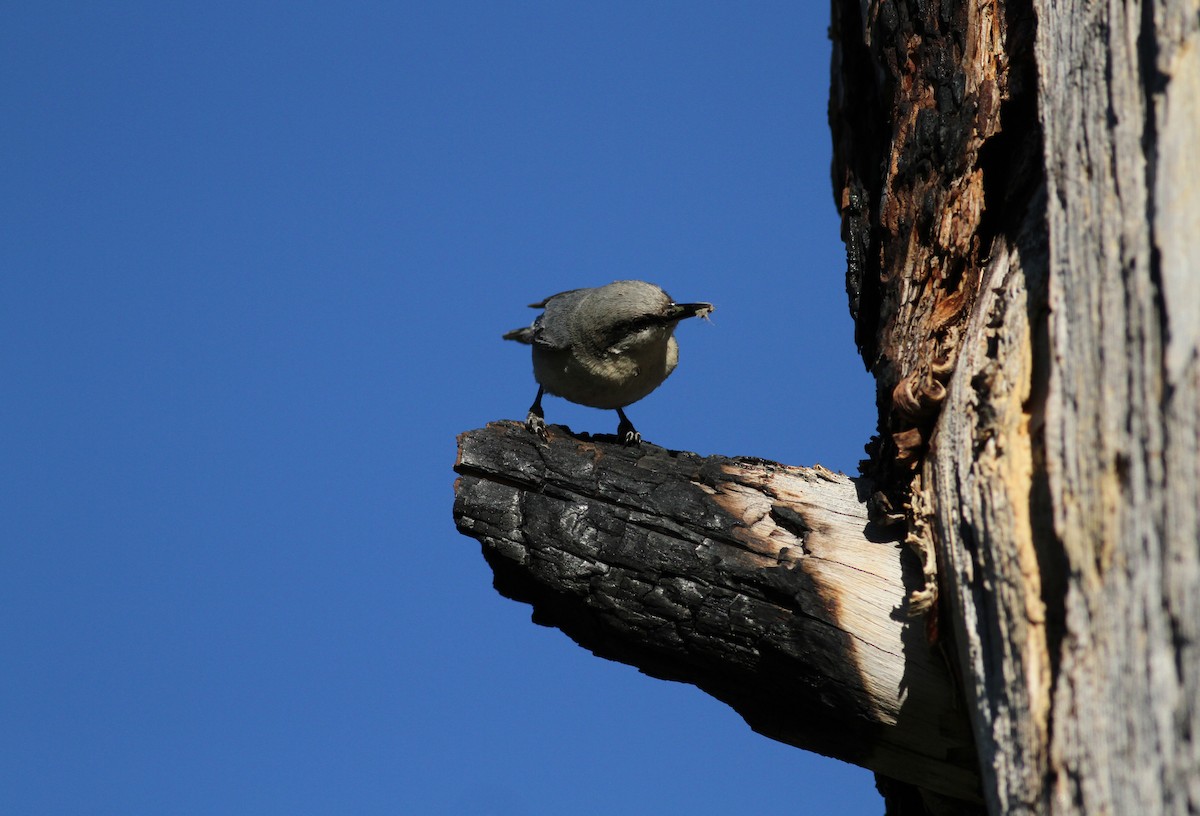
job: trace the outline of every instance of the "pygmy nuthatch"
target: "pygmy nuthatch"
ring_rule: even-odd
[[[618,281],[601,287],[576,289],[554,295],[530,306],[544,310],[529,327],[509,331],[502,338],[531,345],[535,379],[540,387],[526,419],[527,429],[545,438],[546,432],[541,399],[545,392],[585,406],[616,410],[620,419],[617,434],[625,445],[640,442],[641,437],[621,409],[649,395],[677,367],[679,346],[672,334],[680,320],[695,316],[705,317],[715,309],[711,303],[675,303],[660,287],[641,281]]]

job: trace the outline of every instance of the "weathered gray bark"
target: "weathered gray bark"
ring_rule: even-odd
[[[1200,813],[1200,652],[1200,492],[1200,293],[1200,171],[1195,142],[1200,126],[1200,10],[1196,3],[1037,3],[1039,116],[1045,140],[1046,215],[1021,235],[1046,242],[1025,258],[1025,281],[998,263],[989,286],[1007,286],[1007,303],[997,303],[1000,353],[979,365],[990,392],[971,394],[976,366],[959,366],[929,472],[942,546],[974,702],[980,746],[996,813]],[[1037,290],[1047,306],[1030,313],[1022,286]],[[969,449],[983,452],[975,464],[962,454]],[[961,501],[969,519],[947,509]]]
[[[1060,665],[1052,697],[1048,762],[1051,812],[1199,813],[1200,809],[1200,421],[1200,163],[1200,4],[1193,1],[1103,5],[1040,2],[1039,85],[1047,149],[1050,242],[1049,333],[1050,372],[1046,419],[1049,490],[1056,534],[1067,566]]]
[[[940,622],[954,637],[977,739],[989,808],[994,813],[1200,813],[1200,652],[1200,278],[1200,166],[1195,141],[1200,129],[1200,7],[1195,3],[1035,3],[1036,29],[1023,3],[957,5],[836,3],[844,19],[864,14],[867,23],[839,30],[877,70],[855,65],[846,75],[870,83],[877,100],[872,127],[892,136],[863,143],[846,118],[839,119],[847,236],[870,236],[850,245],[851,270],[879,308],[859,316],[860,344],[880,383],[882,438],[873,465],[880,488],[908,506],[909,535],[942,565]],[[981,116],[998,87],[1002,127],[962,133],[960,160],[872,178],[854,168],[870,168],[885,144],[890,168],[911,168],[928,150],[909,123],[923,116],[949,127],[964,108]],[[951,344],[932,316],[945,294],[970,281]],[[933,188],[944,196],[927,222],[888,214],[922,207],[912,191]],[[986,243],[981,254],[944,240],[949,224],[965,222]],[[983,214],[952,197],[978,173],[985,193]],[[1031,168],[1011,125],[1021,121],[1036,137],[1038,162]],[[947,253],[971,271],[947,279]],[[963,93],[938,98],[939,76]],[[1036,123],[1021,115],[1036,103]]]

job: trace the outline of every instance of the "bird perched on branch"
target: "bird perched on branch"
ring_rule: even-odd
[[[539,388],[526,420],[527,429],[545,438],[546,429],[541,401],[545,392],[585,406],[616,410],[620,418],[617,435],[625,445],[639,443],[642,439],[622,409],[650,394],[676,368],[679,348],[673,333],[679,321],[693,316],[706,317],[715,309],[711,303],[675,303],[660,287],[641,281],[618,281],[605,286],[566,291],[529,306],[545,310],[529,326],[505,333],[502,338],[532,345],[533,369]]]

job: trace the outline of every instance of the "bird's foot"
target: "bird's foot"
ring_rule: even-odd
[[[546,425],[544,419],[544,413],[541,405],[541,401],[545,390],[540,385],[534,401],[530,407],[525,423],[525,426],[530,432],[535,434],[543,440],[547,439]]]
[[[547,439],[547,435],[546,424],[542,415],[533,411],[530,411],[525,421],[525,426],[527,430],[545,440]]]
[[[620,420],[616,434],[622,444],[627,446],[640,444],[642,440],[641,434],[637,431],[629,420],[621,413]]]

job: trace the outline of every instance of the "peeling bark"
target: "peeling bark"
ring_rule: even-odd
[[[833,182],[847,248],[847,284],[859,347],[877,383],[881,435],[872,462],[885,489],[917,470],[945,394],[945,385],[962,346],[961,332],[971,314],[993,238],[1006,225],[1000,204],[1029,194],[1024,164],[1037,158],[1036,131],[1032,125],[1030,19],[999,0],[970,3],[876,2],[833,2],[833,62],[830,120],[834,141]]]

